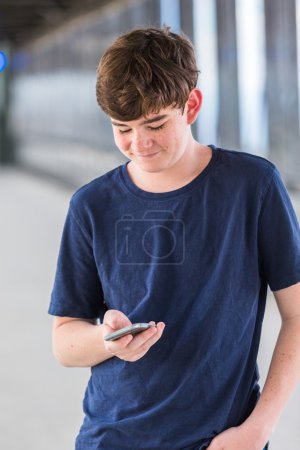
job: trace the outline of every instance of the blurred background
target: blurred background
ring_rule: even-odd
[[[201,72],[199,83],[204,99],[200,116],[193,130],[199,141],[256,154],[267,158],[277,165],[289,190],[296,212],[300,216],[299,76],[298,65],[300,46],[300,0],[4,0],[0,0],[0,291],[2,313],[0,317],[1,342],[0,347],[1,368],[0,373],[0,448],[6,450],[72,450],[82,419],[81,404],[90,369],[67,369],[59,366],[51,354],[51,318],[47,314],[62,229],[70,197],[77,188],[125,161],[114,145],[109,121],[97,106],[95,93],[96,69],[101,54],[117,35],[137,26],[154,26],[169,25],[175,31],[184,31],[194,43]],[[270,448],[274,450],[300,450],[300,390],[298,386],[272,437]],[[269,294],[259,357],[261,380],[263,386],[280,324],[273,296]]]

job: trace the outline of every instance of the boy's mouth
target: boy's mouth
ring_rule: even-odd
[[[141,154],[137,153],[136,156],[144,158],[149,158],[153,157],[159,153],[159,151],[156,152],[147,154]]]

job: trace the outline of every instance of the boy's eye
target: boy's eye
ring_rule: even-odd
[[[152,131],[158,131],[162,129],[163,129],[163,128],[165,124],[162,124],[162,125],[155,127],[153,127],[149,126],[148,129]],[[128,129],[124,130],[120,129],[118,130],[120,134],[125,134],[130,132],[131,130],[132,129]]]
[[[119,129],[119,133],[122,134],[128,133],[130,130],[131,129],[123,130]]]
[[[156,131],[163,129],[164,125],[163,123],[162,125],[161,125],[157,127],[149,127],[151,130]]]

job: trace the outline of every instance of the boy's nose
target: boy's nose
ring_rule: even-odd
[[[151,148],[152,144],[152,139],[146,136],[143,136],[139,134],[137,134],[132,137],[131,146],[132,150],[138,153],[144,154],[145,153],[146,153],[149,148]]]

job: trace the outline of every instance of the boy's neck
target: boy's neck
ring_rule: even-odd
[[[150,172],[140,169],[132,160],[127,166],[128,174],[134,184],[141,189],[148,192],[157,193],[169,192],[180,188],[190,183],[194,179],[203,171],[210,161],[212,156],[212,152],[211,148],[200,144],[194,141],[193,149],[184,155],[178,162],[168,169],[158,172]]]

